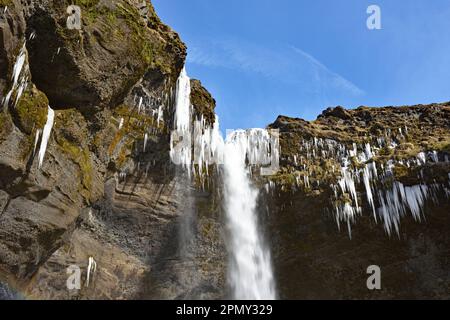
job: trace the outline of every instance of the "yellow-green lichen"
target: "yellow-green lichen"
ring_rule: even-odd
[[[80,170],[80,176],[81,182],[80,191],[85,198],[90,198],[90,191],[92,188],[92,184],[93,168],[89,149],[80,147],[70,142],[62,137],[58,137],[57,139],[59,147],[61,148],[62,152],[66,154],[73,162],[79,166]]]
[[[13,1],[11,0],[0,0],[0,7],[4,7],[9,6],[13,4]]]
[[[133,112],[131,108],[125,105],[121,105],[114,110],[114,116],[113,120],[119,123],[118,119],[125,119],[122,127],[115,135],[108,149],[108,152],[111,157],[115,153],[117,146],[121,143],[124,138],[132,138],[133,140],[142,139],[146,133],[148,133],[149,129],[155,129],[161,133],[165,127],[163,123],[158,124],[154,117],[143,114],[140,114],[136,112]]]
[[[43,128],[46,122],[47,118],[48,108],[49,102],[45,94],[35,89],[24,93],[19,100],[13,112],[16,116],[19,127],[27,134],[31,134],[35,128]]]

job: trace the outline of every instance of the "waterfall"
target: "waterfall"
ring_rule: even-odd
[[[229,231],[228,244],[230,259],[228,282],[233,292],[233,298],[255,300],[276,298],[270,253],[264,246],[259,230],[257,211],[258,190],[252,186],[250,178],[250,166],[261,166],[261,175],[271,171],[263,166],[278,164],[279,158],[279,145],[268,131],[262,129],[240,130],[230,133],[225,143],[220,133],[218,116],[213,125],[207,124],[204,118],[194,119],[190,98],[191,90],[189,78],[184,67],[177,81],[174,123],[174,129],[171,135],[170,156],[173,163],[181,166],[188,175],[192,172],[201,179],[204,174],[208,175],[208,167],[212,165],[218,166],[223,164],[226,220]],[[191,242],[194,235],[190,232],[192,221],[191,204],[189,199],[185,204],[184,221],[181,225],[181,232],[182,248]],[[182,186],[187,191],[189,186]]]
[[[274,283],[269,251],[263,247],[260,235],[258,231],[258,221],[256,211],[258,192],[251,184],[249,177],[249,169],[246,163],[247,155],[252,154],[255,146],[250,143],[248,133],[244,131],[236,131],[229,134],[226,140],[224,156],[226,214],[230,235],[231,265],[229,269],[229,280],[235,299],[249,300],[264,299],[275,299]]]

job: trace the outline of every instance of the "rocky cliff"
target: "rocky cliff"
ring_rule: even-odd
[[[271,178],[265,192],[270,214],[267,219],[275,269],[282,298],[355,298],[359,299],[398,298],[408,299],[423,298],[448,298],[450,293],[449,263],[450,197],[450,103],[399,107],[371,108],[365,107],[349,110],[339,107],[327,109],[313,122],[281,116],[269,127],[280,129],[281,159],[281,171]],[[382,290],[369,291],[366,286],[367,268],[375,264],[383,270]]]
[[[227,297],[226,274],[227,259],[221,201],[220,176],[212,169],[207,182],[192,181],[170,162],[169,154],[176,83],[185,61],[186,47],[175,32],[160,21],[150,3],[136,0],[110,0],[40,1],[0,0],[0,94],[2,103],[0,117],[0,281],[27,297],[42,299],[194,299]],[[277,175],[255,181],[261,188],[261,217],[272,253],[279,294],[283,298],[448,298],[450,257],[449,184],[450,104],[391,108],[328,109],[314,122],[280,116],[270,127],[280,131],[281,169]],[[192,80],[191,100],[195,114],[210,124],[215,121],[215,101],[198,80]],[[372,264],[380,265],[384,271],[383,291],[367,292],[365,269]],[[67,9],[73,3],[82,9],[82,26],[80,30],[67,28]],[[80,266],[83,287],[78,290],[67,290],[68,266]],[[54,119],[47,145],[44,132],[54,110]]]
[[[2,109],[0,117],[0,209],[0,267],[2,280],[29,296],[36,298],[170,298],[222,296],[223,268],[211,268],[223,264],[223,253],[213,197],[193,189],[184,181],[175,179],[175,169],[169,161],[169,137],[176,80],[184,64],[186,48],[177,34],[159,20],[151,4],[140,1],[74,1],[82,10],[82,28],[70,30],[66,26],[68,1],[14,1],[0,2],[0,42]],[[67,266],[77,265],[82,268],[85,282],[89,257],[94,257],[99,269],[93,285],[71,292],[66,289]],[[177,246],[183,233],[178,223],[185,213],[196,218],[194,247],[198,259],[184,259]],[[216,103],[198,82],[194,81],[192,93],[197,113],[209,118]],[[36,149],[41,143],[43,129],[47,119],[48,105],[55,111],[55,121],[41,169]]]

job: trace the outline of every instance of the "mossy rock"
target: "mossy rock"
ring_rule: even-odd
[[[12,111],[14,117],[19,128],[24,132],[28,134],[31,134],[35,128],[42,129],[46,123],[47,119],[48,108],[49,102],[45,94],[33,87],[31,90],[24,92],[18,102],[16,107]]]
[[[93,166],[91,158],[89,148],[83,148],[70,142],[62,137],[57,137],[57,141],[58,145],[63,153],[67,155],[73,162],[79,166],[80,170],[80,192],[85,198],[90,199],[90,192],[92,188]]]
[[[215,123],[215,113],[216,101],[208,91],[204,88],[199,80],[191,79],[191,104],[193,105],[195,113],[198,118],[203,117],[207,124],[211,126]]]
[[[123,125],[121,129],[116,131],[107,148],[109,157],[116,159],[116,167],[120,168],[125,164],[128,157],[133,154],[133,147],[137,141],[144,139],[145,134],[149,134],[150,131],[162,133],[166,132],[167,128],[163,123],[158,124],[154,117],[143,113],[139,113],[126,105],[121,105],[113,110],[112,122],[119,126],[120,120],[122,117],[124,120]],[[99,141],[95,142],[98,146]]]
[[[429,149],[433,151],[444,152],[450,155],[450,136],[445,136],[447,137],[443,137],[439,140],[429,146]]]
[[[147,20],[155,15],[150,5],[147,16],[140,11],[142,2],[126,0],[76,0],[72,1],[52,2],[36,9],[28,19],[30,30],[36,30],[40,40],[27,43],[30,59],[30,67],[35,84],[47,94],[53,108],[61,109],[67,106],[75,106],[86,114],[95,108],[101,109],[114,107],[122,102],[132,87],[147,73],[158,73],[175,80],[185,60],[186,48],[176,33],[156,20],[151,23]],[[67,29],[65,8],[70,4],[81,6],[82,30]]]
[[[68,141],[73,144],[84,147],[88,145],[90,139],[90,135],[87,126],[87,122],[83,115],[76,109],[72,108],[73,109],[62,110],[58,111],[56,115],[56,120],[54,126],[55,130]]]
[[[0,7],[4,7],[9,6],[13,4],[13,1],[11,0],[0,0]]]

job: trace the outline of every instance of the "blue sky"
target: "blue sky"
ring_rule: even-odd
[[[163,21],[178,32],[188,47],[187,71],[192,78],[200,79],[204,85],[215,97],[222,130],[255,127],[264,127],[275,120],[280,114],[314,120],[326,107],[340,105],[353,109],[361,105],[372,106],[401,105],[450,101],[450,0],[339,0],[229,0],[225,1],[201,0],[152,0],[156,10]],[[381,7],[382,30],[368,30],[366,23],[368,16],[366,9],[372,3]]]

